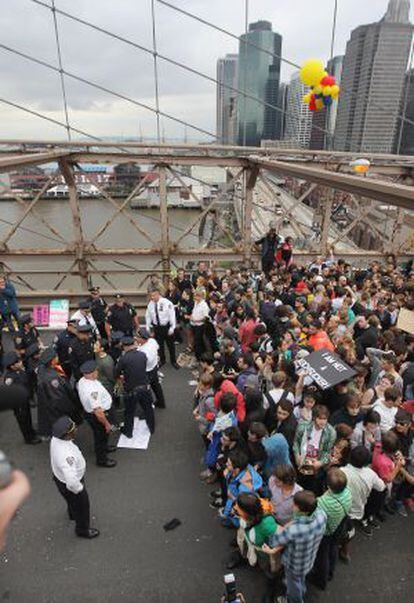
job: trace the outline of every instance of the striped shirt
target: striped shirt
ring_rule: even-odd
[[[329,490],[323,495],[318,498],[318,508],[323,510],[327,516],[326,535],[329,536],[333,534],[344,518],[349,512],[351,507],[352,499],[351,493],[348,487],[344,487],[346,488],[340,493],[335,494]]]

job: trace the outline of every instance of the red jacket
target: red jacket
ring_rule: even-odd
[[[214,403],[216,408],[219,408],[221,398],[223,394],[229,392],[233,393],[236,397],[237,401],[236,411],[237,419],[239,423],[244,422],[246,415],[245,401],[243,396],[232,381],[228,380],[224,380],[218,391],[216,393],[214,397]]]
[[[258,339],[254,332],[257,325],[257,320],[253,318],[252,319],[244,320],[239,328],[239,335],[241,347],[243,353],[249,351],[251,345]]]

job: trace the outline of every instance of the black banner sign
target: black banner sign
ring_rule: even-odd
[[[305,370],[317,385],[323,390],[328,389],[340,383],[353,377],[357,372],[350,367],[337,355],[326,349],[322,349],[312,353],[304,358],[297,360],[295,364],[300,368]]]

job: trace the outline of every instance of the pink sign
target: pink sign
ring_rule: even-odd
[[[40,304],[33,307],[33,317],[34,325],[39,327],[44,326],[49,326],[49,304]]]

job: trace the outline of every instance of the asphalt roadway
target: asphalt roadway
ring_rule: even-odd
[[[0,600],[22,603],[110,602],[139,603],[218,603],[223,592],[222,581],[232,533],[219,525],[215,512],[208,505],[208,487],[198,480],[202,447],[199,435],[191,419],[192,387],[187,384],[192,374],[187,370],[176,371],[166,366],[164,384],[168,408],[156,411],[157,427],[147,451],[119,450],[113,455],[119,463],[115,469],[97,468],[94,463],[91,433],[87,424],[80,427],[78,442],[88,461],[87,482],[93,516],[92,525],[102,530],[99,539],[88,541],[75,537],[72,524],[67,518],[65,506],[52,481],[47,444],[31,447],[23,444],[12,413],[2,413],[0,420],[0,447],[30,478],[33,493],[11,525],[6,551],[0,556]],[[324,594],[310,589],[307,600],[311,602],[408,602],[413,600],[414,522],[411,518],[391,517],[371,539],[360,537],[353,545],[351,566],[339,565],[335,579]],[[258,571],[242,567],[235,571],[239,588],[244,592],[248,603],[260,603],[265,581]],[[165,532],[162,525],[176,517],[183,523],[173,531]]]

